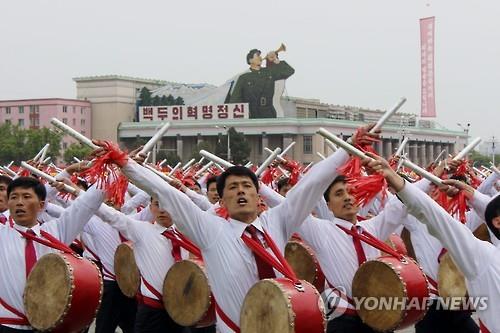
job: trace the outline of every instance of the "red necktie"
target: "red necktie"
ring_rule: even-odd
[[[7,218],[2,214],[0,214],[0,223],[2,224],[6,224],[7,220]]]
[[[176,263],[182,260],[181,253],[181,247],[179,242],[173,239],[171,239],[172,249],[171,253]],[[177,238],[176,234],[175,234],[174,230],[167,230],[163,233],[168,233],[172,235],[176,238]]]
[[[37,260],[36,253],[34,245],[33,240],[29,239],[26,239],[25,254],[26,276],[27,278]],[[29,229],[25,232],[30,235],[37,236],[36,235],[33,230]]]
[[[276,276],[272,266],[267,263],[259,256],[254,253],[254,257],[257,265],[258,273],[260,279],[273,278],[277,277]],[[251,225],[249,225],[246,229],[250,234],[253,240],[257,241],[262,247],[264,247],[261,241],[258,236],[258,230],[255,226]]]
[[[357,255],[358,260],[358,264],[359,266],[365,262],[366,260],[366,256],[364,252],[364,250],[362,246],[361,241],[359,238],[353,237],[353,241],[355,250]],[[351,228],[351,230],[357,233],[360,233],[359,228],[358,230],[357,226],[353,225]]]

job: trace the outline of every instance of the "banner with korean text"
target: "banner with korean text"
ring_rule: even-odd
[[[421,54],[421,117],[436,117],[435,96],[435,82],[434,78],[435,68],[434,58],[435,26],[435,17],[429,17],[420,19]]]
[[[207,105],[192,105],[188,106],[184,105],[170,106],[147,106],[139,107],[139,121],[172,121],[195,120],[216,120],[239,119],[249,119],[249,108],[248,103],[231,103],[229,104]]]

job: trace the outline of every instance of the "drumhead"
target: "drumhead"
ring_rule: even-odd
[[[40,259],[39,259],[28,277],[24,293],[24,304],[27,318],[32,326],[36,329],[41,331],[45,331],[50,329],[57,325],[63,318],[71,303],[73,280],[72,272],[70,272],[69,267],[63,257],[54,253],[43,255]]]
[[[276,332],[285,333],[294,333],[294,318],[290,302],[287,297],[287,293],[281,288],[279,284],[272,279],[264,279],[255,284],[248,292],[245,298],[241,311],[240,321],[241,329],[241,333],[260,333],[265,332],[272,333]]]
[[[363,297],[396,297],[400,299],[406,296],[405,287],[397,273],[386,263],[381,261],[374,260],[366,262],[360,266],[353,279],[352,288],[353,297],[360,299]],[[404,309],[386,309],[378,307],[373,310],[368,301],[365,302],[360,302],[359,307],[357,311],[362,321],[377,331],[385,331],[396,328],[404,317]]]
[[[117,247],[114,258],[114,267],[116,279],[118,285],[123,294],[130,298],[134,298],[139,290],[141,280],[140,273],[135,260],[133,249],[129,243],[122,243]]]
[[[312,284],[315,284],[317,266],[311,254],[308,250],[302,243],[295,241],[289,241],[285,248],[285,258],[288,262],[299,279],[307,281]]]
[[[446,252],[441,258],[438,271],[438,289],[440,296],[444,298],[451,297],[467,297],[467,289],[464,276],[453,260],[449,252]]]
[[[202,264],[195,260],[183,260],[174,264],[168,272],[165,278],[163,286],[163,300],[165,308],[168,313],[175,322],[182,326],[194,326],[204,317],[210,307],[211,301],[211,289],[205,272]]]

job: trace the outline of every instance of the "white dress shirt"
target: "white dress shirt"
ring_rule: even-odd
[[[0,228],[0,268],[0,297],[8,304],[22,313],[25,313],[23,299],[23,295],[26,282],[25,249],[26,241],[17,230],[26,231],[27,228],[14,224],[14,228]],[[71,244],[78,234],[82,231],[84,226],[100,205],[103,199],[103,192],[93,188],[85,194],[78,198],[72,206],[64,211],[59,218],[45,223],[41,226],[38,224],[32,228],[36,235],[40,236],[40,230],[44,230],[67,245]],[[58,251],[44,245],[34,242],[35,251],[38,259],[48,253],[56,252]],[[16,318],[16,316],[6,309],[0,306],[0,317],[11,318]],[[11,327],[21,329],[30,329],[30,326],[8,325],[4,325]]]
[[[489,243],[475,238],[470,230],[464,225],[450,216],[447,212],[424,193],[411,184],[405,183],[404,188],[397,194],[407,206],[409,212],[419,220],[427,225],[429,232],[441,241],[465,276],[469,293],[473,297],[488,297],[487,308],[477,310],[479,318],[491,332],[500,332],[500,282],[500,249]]]
[[[238,325],[240,320],[240,308],[248,291],[259,279],[253,253],[245,244],[241,238],[248,224],[232,219],[226,220],[201,210],[186,196],[160,179],[157,175],[130,160],[122,170],[135,184],[151,194],[155,194],[159,199],[160,207],[168,211],[178,227],[184,234],[200,247],[202,251],[213,293],[220,307],[231,320]],[[267,231],[282,252],[291,234],[295,232],[312,210],[314,206],[328,186],[337,174],[337,169],[347,161],[349,155],[340,148],[335,154],[315,165],[311,171],[296,185],[296,189],[290,193],[282,204],[263,213],[252,223],[258,229]],[[219,319],[216,324],[220,332],[233,332]]]

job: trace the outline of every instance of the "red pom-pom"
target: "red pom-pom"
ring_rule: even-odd
[[[462,223],[466,223],[466,213],[468,210],[467,202],[467,198],[464,192],[460,191],[458,194],[451,198],[449,202],[449,211],[451,215],[459,219]]]
[[[348,180],[348,184],[349,192],[355,199],[356,205],[363,206],[371,202],[380,192],[382,195],[381,201],[384,202],[387,196],[386,189],[387,191],[387,183],[384,176],[380,174],[372,174],[372,175],[356,178]]]
[[[272,167],[268,167],[263,173],[260,179],[264,184],[269,185],[274,181],[276,174],[276,169]]]

